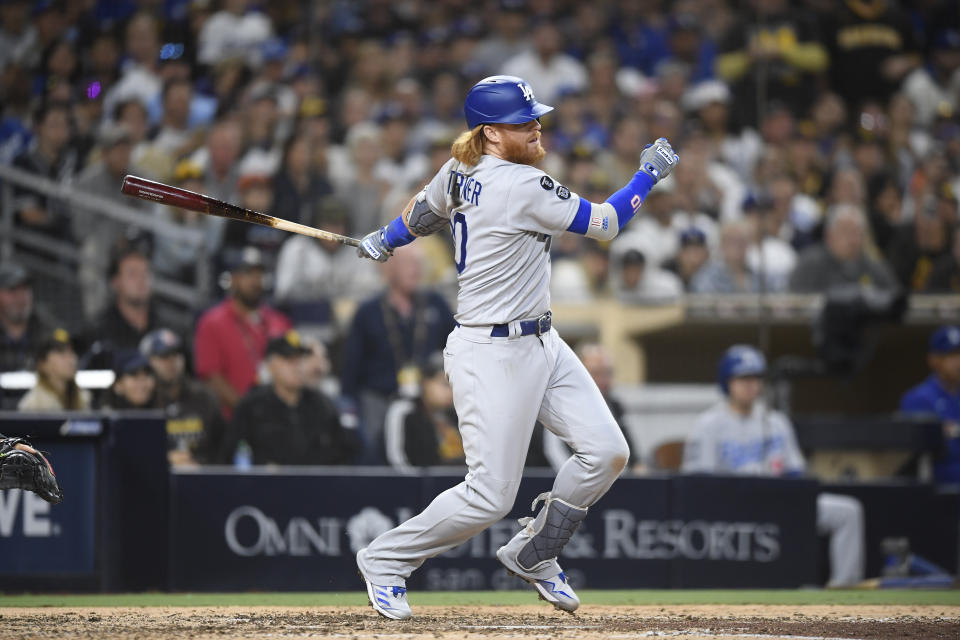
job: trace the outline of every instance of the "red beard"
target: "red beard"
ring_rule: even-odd
[[[518,164],[534,165],[545,157],[546,151],[538,141],[536,148],[531,150],[527,141],[519,142],[504,138],[504,160]]]

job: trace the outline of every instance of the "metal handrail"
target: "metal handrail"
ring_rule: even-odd
[[[207,260],[204,231],[172,225],[142,210],[127,206],[99,195],[84,192],[68,181],[59,182],[10,166],[0,165],[0,184],[3,190],[0,199],[0,259],[12,259],[14,244],[29,250],[18,258],[33,271],[41,272],[63,282],[77,283],[76,271],[66,265],[76,265],[80,260],[80,252],[75,243],[61,240],[14,225],[14,200],[12,190],[14,186],[31,190],[45,197],[62,201],[73,207],[131,226],[149,231],[156,235],[196,249],[195,285],[188,285],[168,279],[156,274],[154,280],[154,291],[160,297],[193,310],[203,305],[207,296],[206,290],[210,284],[209,266]],[[31,254],[35,251],[57,256],[61,262],[47,262]]]
[[[0,165],[0,178],[50,197],[67,201],[71,204],[126,224],[149,230],[156,234],[197,247],[203,247],[204,233],[199,230],[172,226],[153,216],[145,216],[143,211],[122,205],[104,197],[82,191],[74,183],[58,182],[9,166]]]

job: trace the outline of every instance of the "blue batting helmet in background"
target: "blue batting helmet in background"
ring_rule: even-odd
[[[764,355],[757,349],[748,345],[734,345],[727,350],[720,360],[718,370],[718,379],[719,385],[724,394],[730,393],[728,386],[730,378],[760,376],[766,374],[766,361]]]
[[[529,84],[521,78],[514,76],[499,75],[488,77],[480,81],[471,88],[465,99],[464,110],[468,127],[472,129],[481,124],[497,123],[510,124],[522,124],[538,118],[554,109],[553,107],[538,103]]]

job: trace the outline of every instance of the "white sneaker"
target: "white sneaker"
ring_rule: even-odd
[[[498,549],[497,556],[509,574],[519,577],[533,586],[541,599],[551,604],[559,610],[572,613],[579,607],[580,601],[577,595],[568,582],[564,573],[556,562],[552,562],[553,566],[557,569],[557,573],[547,578],[539,578],[524,573],[515,560],[511,559],[507,549],[508,544]]]

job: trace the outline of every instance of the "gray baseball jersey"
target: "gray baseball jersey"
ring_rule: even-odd
[[[802,472],[805,467],[805,461],[797,444],[792,426],[782,412],[765,408],[757,402],[749,416],[743,416],[734,412],[726,401],[722,401],[699,416],[694,428],[687,438],[684,449],[683,471],[693,471],[763,475],[777,475]]]
[[[448,218],[451,225],[459,284],[456,319],[463,326],[490,325],[537,317],[550,309],[550,245],[552,236],[567,229],[577,212],[580,198],[540,169],[527,165],[516,164],[485,154],[476,166],[465,167],[453,159],[448,161],[426,187],[426,201],[433,211]]]
[[[509,337],[494,336],[491,326],[537,317],[549,310],[550,242],[552,235],[568,229],[580,206],[580,198],[538,169],[485,155],[474,167],[463,167],[451,159],[426,187],[424,198],[432,211],[450,221],[459,276],[458,327],[449,335],[444,352],[444,370],[451,384],[468,470],[465,481],[440,494],[423,512],[378,537],[356,556],[362,574],[377,585],[403,586],[407,577],[427,559],[466,541],[503,517],[511,509],[519,487],[533,428],[538,420],[577,453],[562,465],[549,495],[577,508],[586,508],[602,496],[620,473],[629,456],[628,446],[602,395],[579,359],[554,329],[538,336],[511,332]],[[561,571],[555,560],[542,563],[527,578],[547,579]],[[525,544],[531,535],[523,528],[506,547]],[[609,230],[602,211],[591,217],[590,224]]]

